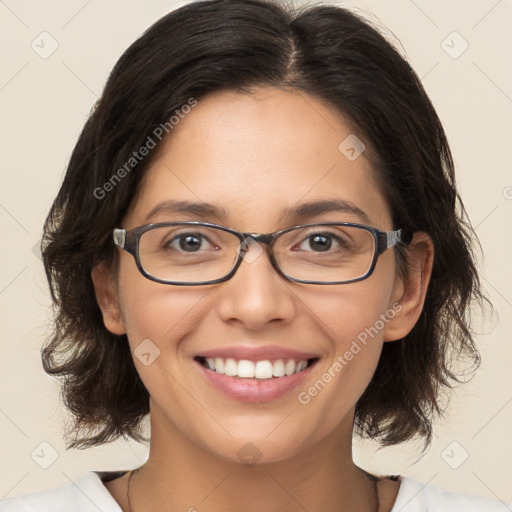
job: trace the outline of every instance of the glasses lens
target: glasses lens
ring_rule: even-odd
[[[210,227],[185,225],[175,225],[171,226],[158,227],[145,232],[141,235],[139,243],[139,257],[142,266],[147,273],[158,279],[174,282],[200,282],[220,279],[229,273],[235,265],[239,249],[240,243],[237,237],[228,232]]]
[[[161,280],[177,283],[198,283],[218,280],[229,274],[234,267],[241,248],[239,239],[233,234],[223,230],[210,227],[184,224],[169,226],[160,226],[147,231],[142,234],[139,241],[139,256],[142,267],[150,275]],[[375,243],[371,232],[363,228],[339,225],[320,225],[293,229],[277,239],[274,248],[275,258],[283,273],[298,280],[322,282],[342,282],[354,280],[367,274],[372,264],[375,252]]]
[[[321,225],[300,228],[287,232],[278,239],[274,248],[275,257],[282,271],[290,277],[301,280],[323,282],[339,282],[350,281],[364,276],[371,267],[375,252],[375,243],[372,233],[365,229],[351,226],[333,225]]]

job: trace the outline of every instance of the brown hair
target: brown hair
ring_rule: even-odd
[[[113,263],[116,254],[111,235],[132,204],[146,168],[153,162],[156,150],[135,162],[130,160],[152,133],[192,98],[196,100],[223,88],[247,93],[257,84],[298,90],[315,96],[336,108],[362,137],[388,200],[395,227],[429,233],[435,248],[433,271],[421,317],[410,333],[400,341],[385,343],[376,372],[356,407],[355,430],[388,446],[418,436],[431,441],[433,417],[442,413],[441,391],[458,379],[451,369],[452,357],[467,356],[477,367],[479,360],[467,314],[472,300],[483,301],[471,247],[473,234],[455,185],[454,166],[444,130],[416,74],[402,56],[371,24],[345,9],[333,6],[290,8],[279,2],[260,0],[211,0],[191,3],[161,18],[127,49],[117,63],[74,148],[62,185],[44,226],[43,258],[55,308],[55,331],[40,352],[45,372],[63,378],[61,397],[74,418],[70,447],[81,448],[112,442],[123,435],[142,442],[141,422],[149,412],[149,395],[137,373],[126,337],[112,334],[104,326],[91,279],[91,268],[100,261]],[[406,261],[406,252],[398,250],[399,263]]]

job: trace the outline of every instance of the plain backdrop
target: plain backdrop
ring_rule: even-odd
[[[158,18],[184,3],[167,0],[82,0],[58,1],[0,0],[1,65],[0,70],[1,147],[0,158],[0,224],[1,228],[0,271],[1,345],[0,372],[0,498],[69,484],[87,470],[116,470],[137,467],[147,458],[147,446],[124,440],[91,450],[65,450],[63,431],[67,415],[59,399],[59,382],[43,373],[39,351],[49,329],[49,295],[38,248],[42,224],[58,188],[77,137],[112,68],[124,49]],[[423,458],[417,461],[419,445],[412,443],[380,450],[375,444],[354,442],[356,462],[378,474],[405,474],[452,490],[495,497],[512,503],[512,443],[510,429],[512,418],[512,279],[510,269],[512,214],[512,65],[512,2],[508,0],[384,0],[337,2],[361,12],[380,25],[384,25],[418,73],[444,125],[453,151],[460,190],[471,220],[480,239],[485,257],[479,257],[484,286],[495,307],[495,315],[476,319],[480,334],[477,339],[483,362],[472,381],[455,390],[446,419],[436,424],[434,442]]]

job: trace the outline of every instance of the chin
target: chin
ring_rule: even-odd
[[[260,429],[253,437],[249,434],[228,439],[224,439],[219,443],[212,445],[212,438],[207,439],[205,446],[213,455],[232,463],[238,463],[250,467],[256,465],[276,463],[290,459],[298,455],[305,441],[283,432],[270,434],[270,436],[265,432],[263,435]]]

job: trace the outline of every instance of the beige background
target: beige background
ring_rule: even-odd
[[[68,484],[89,469],[115,470],[136,467],[146,459],[147,447],[125,441],[86,451],[65,451],[62,435],[66,414],[58,398],[58,383],[43,373],[38,352],[48,330],[49,300],[42,264],[34,247],[40,238],[42,222],[57,191],[76,138],[111,69],[123,50],[154,21],[182,3],[169,0],[108,0],[36,1],[0,0],[0,32],[1,36],[0,103],[1,113],[0,220],[2,240],[0,252],[1,363],[0,386],[0,498]],[[436,437],[428,453],[416,464],[418,446],[411,444],[378,452],[373,445],[355,445],[357,461],[376,473],[401,473],[459,491],[496,497],[512,503],[512,443],[510,429],[512,418],[512,347],[512,280],[510,268],[512,221],[512,177],[511,170],[512,114],[512,2],[508,0],[451,1],[447,0],[362,0],[342,3],[366,13],[385,26],[400,40],[407,57],[421,78],[445,126],[454,153],[461,192],[484,249],[485,261],[481,261],[483,282],[496,309],[496,317],[479,320],[481,335],[477,338],[483,360],[480,371],[472,381],[456,391],[446,420],[436,426]],[[47,52],[56,43],[59,48],[45,60],[30,47],[33,40],[42,53],[41,37]]]

